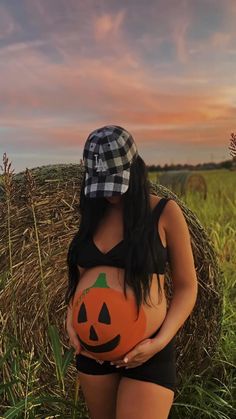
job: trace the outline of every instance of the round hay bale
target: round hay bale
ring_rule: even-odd
[[[9,206],[5,203],[5,194],[0,205],[0,227],[1,231],[0,248],[0,271],[4,276],[0,298],[1,306],[3,310],[4,330],[15,334],[24,350],[29,351],[34,344],[36,355],[47,353],[47,362],[42,370],[42,381],[47,382],[49,374],[55,374],[54,368],[50,360],[52,356],[46,331],[48,322],[55,325],[59,331],[63,345],[68,348],[68,340],[65,328],[66,308],[64,304],[64,297],[67,286],[67,271],[66,258],[69,244],[79,227],[79,215],[78,211],[79,197],[83,168],[79,165],[61,165],[60,174],[54,179],[55,169],[51,165],[44,179],[40,169],[25,172],[25,176],[14,175],[9,198]],[[201,225],[196,216],[175,194],[162,185],[150,183],[152,192],[160,196],[173,198],[180,206],[188,222],[199,285],[199,291],[196,305],[192,313],[177,334],[177,364],[179,380],[186,374],[199,373],[210,363],[210,359],[216,349],[221,330],[222,310],[222,286],[221,274],[214,249],[205,230]],[[171,299],[172,289],[170,270],[167,265],[166,282],[167,300]],[[0,347],[1,352],[5,352],[3,342]]]
[[[170,189],[179,196],[183,196],[189,193],[199,194],[200,197],[203,197],[205,200],[207,196],[207,185],[204,176],[197,172],[191,171],[169,171],[162,173],[159,177],[158,182],[162,185]]]

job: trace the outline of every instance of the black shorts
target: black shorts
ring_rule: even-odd
[[[161,385],[175,391],[177,382],[176,371],[176,360],[175,339],[175,335],[170,342],[160,351],[158,352],[152,357],[142,364],[136,367],[130,368],[121,367],[117,368],[115,365],[111,365],[109,361],[104,361],[101,365],[95,360],[80,354],[76,354],[75,359],[76,369],[81,372],[93,375],[102,375],[116,372],[121,374],[123,376],[143,381],[147,381]],[[154,337],[160,328],[150,336],[150,338]]]

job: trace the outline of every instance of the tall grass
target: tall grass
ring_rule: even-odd
[[[225,170],[219,171],[207,171],[202,173],[205,177],[207,182],[208,192],[206,200],[200,199],[196,195],[190,194],[182,198],[187,205],[193,211],[207,231],[213,243],[224,274],[223,318],[222,329],[222,333],[218,349],[208,369],[201,374],[188,377],[187,376],[181,391],[176,395],[170,418],[196,418],[203,419],[207,418],[222,419],[231,419],[236,417],[235,394],[235,386],[236,382],[235,371],[236,337],[236,312],[235,308],[236,284],[236,276],[235,271],[236,259],[236,173]]]

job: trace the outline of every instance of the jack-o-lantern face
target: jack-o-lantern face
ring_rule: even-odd
[[[141,307],[138,318],[137,315],[135,298],[129,295],[125,298],[123,292],[111,288],[107,285],[105,273],[100,273],[94,284],[90,287],[76,293],[73,304],[72,311],[72,317],[73,327],[76,332],[81,343],[85,350],[94,354],[97,354],[97,358],[105,360],[110,360],[119,359],[140,341],[143,339],[146,327],[146,315],[141,305]]]

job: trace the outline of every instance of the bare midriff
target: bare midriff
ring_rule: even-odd
[[[159,274],[161,291],[160,296],[158,293],[157,273],[153,273],[150,291],[150,299],[147,298],[148,305],[144,303],[142,305],[146,318],[146,328],[143,339],[147,338],[153,334],[161,325],[165,318],[167,310],[167,303],[164,288],[164,274]],[[107,283],[109,287],[120,292],[125,300],[125,296],[123,291],[124,279],[124,269],[116,267],[108,266],[104,265],[86,269],[81,267],[79,267],[81,274],[79,282],[77,286],[74,299],[76,299],[76,294],[92,286],[96,280],[96,279],[101,273],[105,273]],[[127,295],[134,296],[133,290],[127,285],[126,288]],[[125,313],[121,313],[121,315],[125,315]]]

